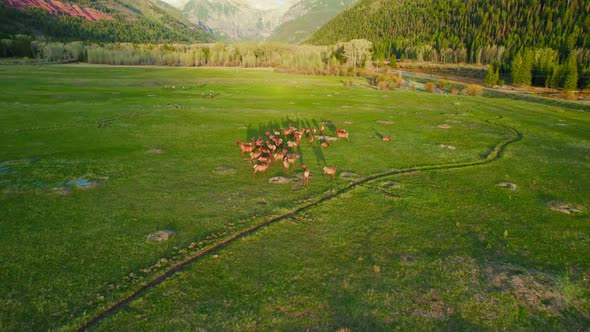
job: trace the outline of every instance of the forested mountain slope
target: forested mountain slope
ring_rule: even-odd
[[[26,0],[0,0],[0,31],[4,36],[20,34],[44,37],[57,40],[68,40],[151,43],[174,42],[193,42],[214,40],[211,34],[199,26],[191,23],[182,17],[179,11],[171,6],[161,1],[137,0],[101,0],[97,1],[87,0],[76,1]]]
[[[590,1],[586,0],[394,0],[362,0],[354,6],[338,15],[315,33],[308,41],[313,44],[321,44],[326,45],[353,39],[367,39],[375,43],[376,47],[387,55],[393,53],[400,55],[405,48],[420,45],[429,45],[440,52],[450,49],[463,49],[471,62],[475,62],[478,55],[486,46],[494,45],[503,46],[506,51],[505,56],[512,57],[524,48],[552,48],[565,56],[575,48],[590,48]]]
[[[316,31],[324,24],[338,14],[351,6],[359,0],[303,0],[290,7],[281,19],[282,24],[275,28],[273,32],[268,38],[268,40],[292,43],[298,43],[308,38],[312,33]]]

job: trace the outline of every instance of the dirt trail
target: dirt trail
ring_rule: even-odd
[[[201,258],[209,255],[220,250],[239,239],[249,235],[263,228],[282,220],[287,219],[346,193],[355,188],[375,180],[395,175],[422,171],[456,169],[477,166],[487,164],[495,161],[501,158],[503,152],[509,144],[517,142],[522,139],[522,134],[514,128],[506,125],[495,124],[486,119],[485,121],[494,125],[500,126],[508,130],[514,136],[497,144],[483,159],[472,161],[433,165],[427,165],[389,171],[376,174],[356,180],[336,190],[325,194],[321,197],[311,202],[301,206],[288,213],[270,219],[254,227],[239,233],[235,234],[211,247],[199,252],[187,259],[171,267],[167,271],[151,280],[143,286],[125,298],[114,303],[104,311],[90,320],[77,331],[85,331],[98,325],[103,320],[113,315],[131,302],[178,272]],[[500,116],[494,120],[498,120],[503,117]]]

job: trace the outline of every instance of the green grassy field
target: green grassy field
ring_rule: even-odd
[[[90,328],[104,331],[129,330],[329,330],[587,330],[590,322],[590,113],[571,107],[494,98],[439,95],[408,91],[376,91],[360,79],[345,87],[340,78],[286,75],[264,70],[51,65],[47,66],[0,66],[0,266],[0,330],[76,330],[93,321]],[[266,177],[252,175],[252,166],[241,158],[236,139],[244,141],[290,124],[300,128],[326,126],[326,134],[334,136],[333,127],[348,129],[351,142],[335,141],[327,149],[303,140],[296,152],[301,156],[288,176],[279,164],[272,165]],[[165,242],[147,241],[148,234],[167,229],[175,233]],[[93,319],[131,295],[133,299],[94,324]],[[322,167],[338,165],[336,180],[322,179]],[[309,166],[312,175],[308,188],[300,180],[302,161]],[[159,276],[192,258],[193,262],[150,287]],[[271,184],[267,180],[275,175],[290,177],[292,184]],[[236,171],[218,173],[219,166]],[[379,138],[389,135],[390,143]]]

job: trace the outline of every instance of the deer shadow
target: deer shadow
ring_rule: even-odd
[[[372,129],[377,137],[380,139],[383,139],[384,138],[383,134],[382,134],[379,132],[374,128],[372,128]]]

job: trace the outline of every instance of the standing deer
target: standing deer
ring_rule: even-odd
[[[336,173],[336,170],[337,166],[333,166],[335,167],[324,167],[323,170],[323,176],[325,181],[325,177],[328,173],[328,175],[331,175],[333,181]]]
[[[283,159],[283,167],[286,173],[289,174],[289,170],[290,164],[287,156],[284,156]]]
[[[389,135],[384,137],[381,139],[385,142],[390,142],[391,138],[391,135]]]
[[[295,162],[299,157],[299,155],[295,153],[293,154],[287,154],[286,157],[289,163],[294,164]]]
[[[303,181],[304,179],[304,186],[308,186],[309,179],[310,173],[309,169],[307,167],[305,163],[304,165],[303,163],[302,168],[304,170],[303,177],[304,175]]]
[[[247,152],[252,152],[254,148],[254,145],[250,143],[242,142],[239,140],[236,141],[237,145],[239,145],[241,149],[241,154],[242,158],[244,157],[244,153]]]
[[[347,131],[344,129],[336,129],[336,132],[338,139],[345,138],[349,141],[349,139]]]
[[[276,152],[273,156],[274,161],[279,161],[284,159],[287,152],[287,150],[283,149],[282,151],[278,152]]]
[[[253,169],[254,167],[253,177],[255,177],[257,172],[262,172],[264,177],[266,177],[266,171],[267,171],[269,167],[269,163],[260,163],[255,165],[254,165]]]

